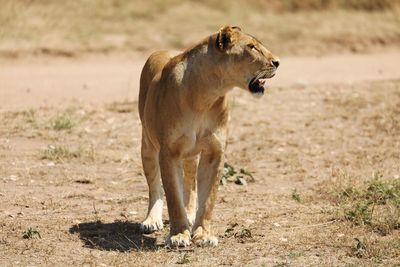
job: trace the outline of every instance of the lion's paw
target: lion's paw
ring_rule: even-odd
[[[153,220],[152,218],[148,218],[140,224],[140,228],[141,232],[146,234],[163,229],[163,224],[162,219],[158,220]]]
[[[217,237],[212,235],[205,232],[202,227],[198,227],[193,234],[192,240],[197,246],[201,246],[203,247],[205,246],[214,247],[218,245],[218,241]]]
[[[166,243],[168,247],[185,247],[190,245],[190,234],[189,230],[186,230],[182,233],[180,233],[176,235],[169,236],[167,239]]]

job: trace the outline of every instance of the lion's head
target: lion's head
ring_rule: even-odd
[[[268,50],[255,38],[245,33],[238,27],[225,26],[216,34],[215,43],[217,49],[226,60],[228,66],[227,70],[231,75],[231,79],[234,81],[235,85],[244,89],[248,89],[254,96],[263,96],[266,84],[266,80],[274,76],[280,63],[279,58],[275,56]]]

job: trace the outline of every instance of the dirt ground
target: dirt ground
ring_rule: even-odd
[[[232,105],[227,161],[237,169],[243,168],[255,178],[245,186],[230,182],[220,187],[213,223],[220,242],[217,248],[200,248],[193,246],[178,250],[169,250],[162,245],[168,232],[168,224],[163,232],[141,236],[138,225],[145,216],[147,205],[147,187],[142,172],[140,157],[140,124],[137,111],[138,78],[145,57],[136,55],[89,56],[82,58],[61,58],[43,57],[24,59],[1,59],[0,75],[0,266],[49,266],[60,265],[79,266],[162,266],[183,264],[197,266],[233,265],[238,266],[370,266],[378,265],[396,266],[400,259],[400,234],[398,229],[383,235],[344,220],[335,212],[336,206],[320,191],[343,173],[357,177],[370,177],[375,171],[386,177],[400,179],[400,88],[399,53],[392,52],[387,54],[327,56],[322,58],[302,57],[282,58],[282,66],[263,99],[255,100],[246,92],[236,89],[231,93]],[[367,247],[364,254],[358,253],[360,244]],[[166,208],[163,217],[168,219]]]

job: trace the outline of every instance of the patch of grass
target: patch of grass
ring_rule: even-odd
[[[184,253],[182,257],[175,263],[180,264],[186,264],[190,263],[190,254],[188,253]]]
[[[400,228],[400,179],[384,179],[382,175],[378,173],[374,173],[372,177],[363,181],[361,178],[357,178],[346,175],[342,178],[347,179],[339,184],[334,190],[333,194],[339,208],[344,219],[349,221],[358,226],[366,226],[383,235],[389,234],[392,230]]]
[[[82,149],[80,148],[76,150],[71,150],[68,148],[69,147],[56,145],[57,146],[50,145],[47,149],[43,150],[40,155],[40,159],[45,159],[53,161],[60,162],[65,160],[69,160],[74,158],[78,158],[82,156]]]
[[[234,237],[238,239],[245,239],[252,238],[252,236],[251,231],[247,228],[242,228],[234,234]]]
[[[68,113],[65,113],[58,115],[52,122],[51,124],[53,129],[57,131],[66,130],[68,130],[74,127],[75,124],[74,123],[71,118],[71,117]]]
[[[293,189],[291,196],[294,201],[295,199],[295,201],[300,203],[301,202],[301,198],[299,192],[298,194],[297,189]]]
[[[39,238],[41,238],[41,236],[38,230],[37,230],[33,228],[29,227],[26,231],[23,232],[23,236],[21,236],[25,239],[31,239],[35,238],[36,235]]]
[[[353,250],[354,255],[358,257],[362,257],[366,255],[367,251],[366,250],[366,246],[363,241],[358,238],[355,238],[356,243],[353,248],[352,250]]]
[[[37,111],[35,109],[31,108],[30,109],[19,111],[9,112],[5,112],[0,115],[0,121],[4,124],[9,125],[7,126],[13,125],[15,129],[19,129],[21,130],[25,129],[28,124],[32,126],[33,129],[37,129],[39,128],[39,124],[36,118]]]
[[[352,242],[350,248],[349,255],[355,257],[359,258],[368,259],[375,263],[381,263],[390,259],[398,258],[400,251],[400,240],[397,235],[388,240],[378,238],[371,236],[365,236],[361,237],[355,237]]]
[[[252,234],[250,230],[251,229],[246,228],[243,226],[239,226],[239,224],[235,223],[231,223],[225,231],[224,236],[228,238],[233,237],[239,242],[241,243],[245,243],[245,242],[253,239]]]
[[[224,164],[223,173],[220,179],[220,185],[224,185],[228,182],[234,182],[235,184],[242,185],[247,185],[247,181],[249,181],[254,182],[255,180],[253,175],[249,172],[242,168],[241,167],[238,173],[235,168],[231,165],[229,163],[225,162]]]
[[[7,112],[0,115],[0,121],[7,124],[7,125],[10,130],[12,127],[15,132],[20,131],[32,130],[33,129],[38,131],[32,131],[36,134],[45,134],[49,130],[61,131],[66,130],[72,129],[76,124],[73,119],[73,110],[67,109],[61,112],[54,116],[48,112],[44,109],[35,109],[31,108],[25,110],[13,112]]]
[[[25,115],[26,122],[30,123],[33,127],[33,128],[37,128],[38,126],[35,115],[36,114],[36,110],[31,108],[32,109],[29,109],[23,112],[24,117]]]
[[[302,251],[290,251],[287,256],[290,258],[297,258],[303,256],[304,256],[304,252]]]

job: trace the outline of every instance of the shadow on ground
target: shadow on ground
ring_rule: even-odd
[[[158,246],[156,242],[156,238],[143,235],[140,230],[140,224],[121,221],[117,221],[112,223],[102,223],[100,220],[95,222],[81,223],[73,226],[68,230],[72,234],[79,233],[80,239],[85,243],[85,247],[102,250],[125,252],[131,250],[156,250]]]

